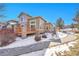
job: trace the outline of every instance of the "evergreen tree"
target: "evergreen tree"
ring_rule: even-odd
[[[63,28],[64,24],[64,22],[62,18],[58,18],[56,22],[56,26],[62,28]]]

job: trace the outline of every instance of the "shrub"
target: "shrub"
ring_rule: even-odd
[[[22,37],[21,34],[16,34],[17,37]]]
[[[16,35],[12,32],[9,30],[4,30],[0,31],[0,46],[5,46],[15,41]]]
[[[46,38],[48,37],[44,34],[43,33],[42,38]]]
[[[35,41],[40,41],[41,40],[41,36],[39,35],[35,35]]]

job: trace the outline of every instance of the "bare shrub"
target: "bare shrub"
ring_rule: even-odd
[[[3,30],[1,31],[0,32],[0,46],[5,46],[15,41],[16,35],[10,30]]]
[[[44,34],[43,33],[42,38],[46,38],[48,37]]]
[[[40,41],[41,40],[41,36],[38,34],[36,34],[35,37],[35,41]]]

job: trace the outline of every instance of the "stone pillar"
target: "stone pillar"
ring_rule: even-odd
[[[22,38],[25,39],[26,38],[27,30],[27,19],[26,15],[22,15],[21,17],[20,15],[20,20],[21,28],[22,32],[21,30],[22,36]]]
[[[26,33],[22,32],[22,38],[25,39],[26,37]]]
[[[26,24],[23,24],[22,27],[22,38],[25,39],[27,35],[27,33],[26,35],[27,31]]]

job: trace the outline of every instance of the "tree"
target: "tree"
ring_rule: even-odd
[[[76,26],[79,30],[79,10],[77,10],[75,17],[73,19],[74,22],[76,22]]]
[[[56,26],[62,28],[63,28],[64,24],[64,22],[62,18],[58,18],[56,22]]]
[[[5,9],[6,11],[5,4],[1,3],[0,6],[0,18],[1,20],[6,17],[4,13]]]
[[[77,10],[74,18],[73,17],[73,21],[77,22],[78,24],[79,22],[79,10]]]

